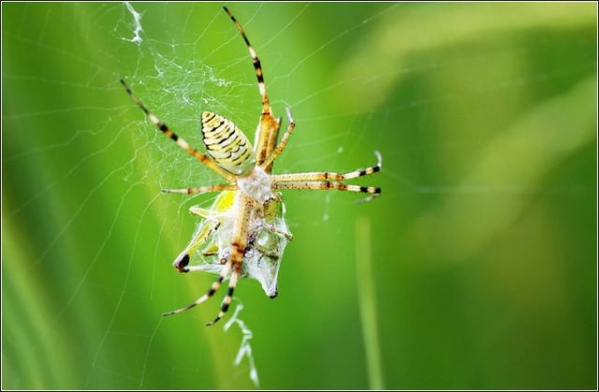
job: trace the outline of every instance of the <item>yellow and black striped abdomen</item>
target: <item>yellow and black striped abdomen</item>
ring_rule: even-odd
[[[202,113],[201,130],[203,138],[203,142],[209,155],[220,167],[233,174],[238,176],[242,176],[251,173],[256,164],[256,160],[254,152],[250,142],[244,133],[231,121],[217,114],[206,111]]]

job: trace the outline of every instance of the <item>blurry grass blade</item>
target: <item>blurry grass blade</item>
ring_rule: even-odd
[[[360,311],[363,335],[365,348],[369,382],[369,388],[375,390],[380,390],[384,388],[377,320],[374,285],[371,267],[372,263],[371,248],[371,233],[370,222],[368,218],[361,218],[356,221],[355,232],[356,254],[356,271]]]

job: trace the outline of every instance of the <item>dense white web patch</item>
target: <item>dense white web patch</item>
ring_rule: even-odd
[[[142,14],[137,12],[133,7],[130,2],[124,2],[127,9],[131,14],[133,18],[134,27],[133,32],[133,37],[128,40],[134,43],[140,44],[143,40],[140,34],[143,30],[141,23]]]

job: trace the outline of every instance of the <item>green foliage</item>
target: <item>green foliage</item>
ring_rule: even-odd
[[[375,163],[374,150],[383,154],[383,172],[355,182],[383,188],[382,196],[370,203],[354,206],[355,194],[286,193],[287,221],[295,237],[286,250],[279,277],[279,297],[271,302],[256,282],[241,281],[236,293],[245,306],[240,316],[254,334],[251,344],[262,387],[272,389],[367,388],[375,384],[397,389],[596,389],[597,159],[597,5],[593,3],[453,3],[247,4],[229,4],[260,55],[275,114],[284,116],[285,106],[291,107],[298,127],[274,171],[348,171]],[[3,3],[2,148],[2,321],[3,389],[180,389],[253,388],[246,363],[232,365],[242,339],[240,329],[203,326],[217,314],[218,298],[178,316],[162,320],[161,313],[180,307],[204,293],[214,277],[201,274],[178,275],[170,263],[188,242],[198,221],[186,212],[192,204],[209,205],[214,196],[195,198],[160,194],[159,189],[212,184],[218,180],[152,128],[118,83],[121,76],[159,117],[196,146],[200,111],[211,110],[230,118],[251,136],[261,107],[251,61],[241,38],[219,4],[132,3],[142,15],[141,44],[134,43],[133,16],[124,3]],[[356,249],[371,249],[368,282],[356,267]],[[370,243],[356,246],[355,222],[370,222]],[[359,303],[377,307],[361,315]]]

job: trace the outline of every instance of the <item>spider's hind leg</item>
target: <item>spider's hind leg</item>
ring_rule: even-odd
[[[213,325],[221,319],[225,314],[228,310],[232,301],[233,295],[240,273],[241,267],[241,263],[236,263],[235,267],[231,275],[229,283],[229,287],[226,295],[222,302],[220,311],[217,317],[212,321],[206,324],[207,327]]]
[[[224,267],[221,272],[217,279],[213,282],[209,290],[202,296],[195,301],[182,308],[168,312],[164,313],[163,316],[168,316],[181,313],[207,301],[209,299],[214,295],[228,274],[231,268],[232,264],[230,260]],[[229,289],[232,297],[232,291],[230,287]],[[228,292],[225,299],[230,296]]]

